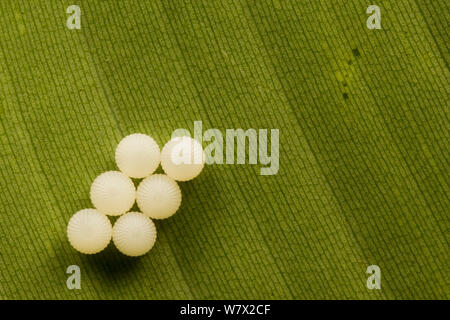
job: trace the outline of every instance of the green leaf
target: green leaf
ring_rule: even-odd
[[[334,299],[339,298],[374,299],[449,298],[448,276],[449,192],[448,148],[449,90],[447,6],[444,0],[376,1],[381,8],[382,30],[367,30],[367,1],[138,1],[76,1],[82,12],[81,30],[68,30],[66,9],[73,1],[25,1],[5,0],[0,2],[0,203],[0,299],[254,299]],[[115,170],[114,149],[122,137],[135,131],[152,135],[162,147],[176,128],[193,129],[193,122],[201,119],[204,129],[275,129],[280,129],[280,169],[276,175],[263,176],[258,173],[262,165],[208,165],[197,179],[180,184],[184,198],[179,212],[169,220],[157,221],[158,238],[155,247],[146,255],[136,260],[122,255],[111,245],[102,253],[88,257],[73,250],[66,239],[66,225],[72,214],[91,205],[89,198],[90,183],[102,171]],[[81,266],[81,290],[69,290],[66,285],[68,265]],[[381,290],[368,290],[366,284],[368,265],[381,267]]]

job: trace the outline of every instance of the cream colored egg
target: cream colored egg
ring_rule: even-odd
[[[137,203],[142,212],[147,216],[154,219],[164,219],[170,217],[177,211],[181,204],[182,195],[178,183],[166,175],[160,174],[155,174],[143,180],[138,187],[136,195]]]
[[[115,152],[115,158],[117,165],[122,172],[128,176],[134,178],[143,178],[152,174],[157,168],[160,162],[160,150],[158,145],[152,137],[138,133],[129,135],[122,139],[118,145]]]
[[[112,234],[113,241],[118,250],[124,254],[130,256],[140,256],[148,252],[153,246],[156,240],[157,235],[156,228],[152,220],[141,213],[137,212],[129,212],[119,218],[115,223],[113,229],[113,236]]]
[[[67,234],[70,244],[78,251],[85,254],[94,254],[99,252],[106,248],[111,239],[112,233],[112,227],[108,218],[97,210],[93,209],[84,209],[74,214],[69,221],[67,229]]]
[[[187,181],[192,179],[199,175],[204,166],[205,160],[205,156],[201,144],[196,140],[186,136],[182,137],[177,137],[170,140],[163,148],[161,154],[161,164],[163,169],[168,176],[175,180],[182,181]]]
[[[90,195],[91,200],[96,209],[105,214],[115,216],[123,214],[131,209],[135,201],[136,193],[134,185],[131,179],[123,173],[116,171],[109,171],[104,173],[103,173],[96,178],[91,186]]]

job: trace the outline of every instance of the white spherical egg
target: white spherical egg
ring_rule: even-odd
[[[141,213],[137,212],[129,212],[120,217],[114,224],[112,235],[113,241],[118,250],[124,254],[130,256],[140,256],[148,252],[153,246],[157,238],[156,228],[152,220]]]
[[[135,201],[136,194],[135,187],[131,179],[123,173],[116,171],[108,171],[98,176],[91,185],[90,196],[92,202],[96,209],[105,214],[113,216],[120,215],[130,210]]]
[[[178,183],[166,175],[160,174],[155,174],[143,180],[138,187],[136,195],[137,203],[142,212],[147,216],[154,219],[164,219],[170,217],[177,211],[181,204],[182,195]]]
[[[153,138],[145,134],[136,133],[127,136],[121,140],[116,149],[115,154],[115,159],[118,167],[123,173],[132,178],[143,178],[148,176],[156,170],[160,162],[160,150],[158,145]]]
[[[204,166],[205,160],[205,156],[201,145],[197,140],[184,136],[174,138],[167,142],[163,148],[161,154],[161,164],[163,169],[168,176],[175,180],[182,181],[187,181],[192,179],[199,175]]]
[[[74,214],[69,221],[67,229],[67,234],[70,244],[78,251],[85,254],[94,254],[99,252],[106,248],[111,239],[112,233],[112,227],[108,218],[97,210],[93,209],[84,209]]]

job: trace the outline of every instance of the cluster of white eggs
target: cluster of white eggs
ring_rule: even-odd
[[[153,246],[156,240],[156,227],[151,219],[164,219],[173,215],[181,205],[182,193],[176,181],[188,181],[199,175],[203,168],[205,161],[204,153],[200,143],[189,137],[178,137],[170,140],[161,151],[154,139],[144,134],[133,134],[123,138],[116,149],[115,158],[119,171],[110,171],[100,174],[93,182],[90,191],[90,198],[95,209],[84,209],[74,214],[68,224],[67,233],[70,244],[81,253],[90,254],[98,253],[108,246],[111,239],[119,251],[128,256],[139,256],[148,252]],[[153,174],[158,167],[160,162],[165,174]],[[136,201],[141,212],[129,212]],[[113,226],[107,216],[120,216]],[[143,179],[136,190],[132,178]]]

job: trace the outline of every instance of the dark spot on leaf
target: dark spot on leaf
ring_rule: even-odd
[[[348,85],[347,82],[344,82],[343,85],[345,87],[349,86]]]
[[[349,97],[347,93],[343,93],[343,98],[347,100]]]
[[[355,49],[352,49],[352,52],[355,57],[359,57],[360,56],[360,52],[359,51],[357,48],[353,48]]]

